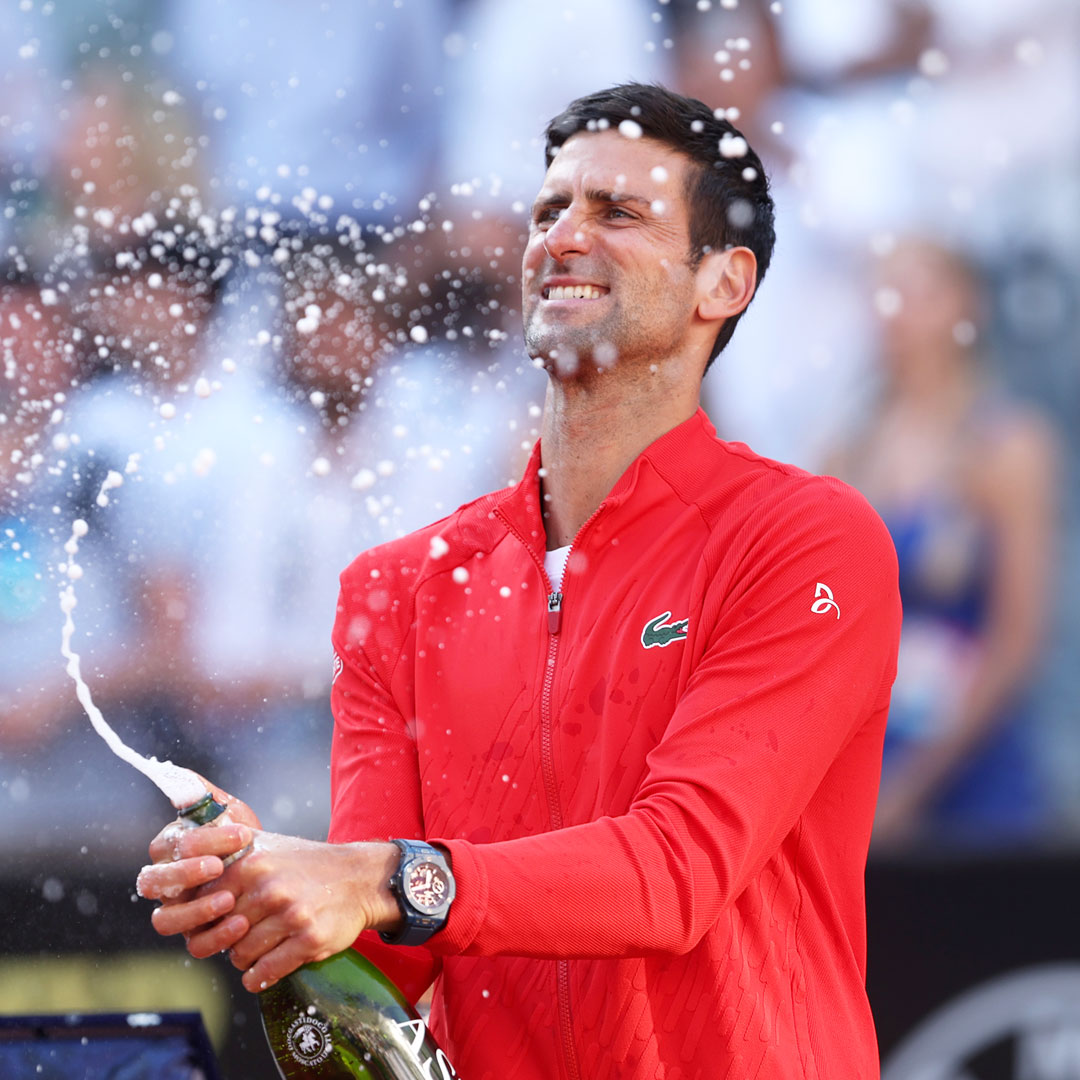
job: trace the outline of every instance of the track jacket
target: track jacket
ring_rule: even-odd
[[[561,595],[549,596],[535,451],[521,484],[468,504],[429,528],[366,552],[344,572],[335,633],[332,841],[421,836],[450,850],[458,890],[447,924],[424,948],[389,948],[363,935],[357,945],[415,997],[437,974],[432,1027],[464,1080],[870,1080],[878,1075],[876,1041],[865,989],[864,867],[877,791],[883,735],[900,625],[896,562],[886,530],[862,497],[843,484],[758,457],[742,444],[721,442],[702,411],[643,450],[573,541]]]

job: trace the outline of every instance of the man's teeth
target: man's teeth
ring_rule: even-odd
[[[573,286],[557,286],[546,289],[544,294],[546,298],[552,300],[575,299],[595,299],[605,294],[602,290],[592,285],[575,285]]]

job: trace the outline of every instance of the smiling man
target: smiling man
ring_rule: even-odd
[[[882,524],[853,490],[719,440],[698,404],[701,381],[765,274],[773,243],[772,209],[762,165],[737,132],[702,103],[634,83],[577,100],[548,127],[547,172],[535,204],[522,271],[526,345],[550,373],[541,438],[520,484],[477,500],[421,532],[363,554],[344,572],[335,630],[333,817],[329,844],[262,835],[255,851],[224,869],[221,858],[249,843],[256,818],[240,803],[233,813],[249,823],[155,839],[141,892],[166,900],[153,916],[160,933],[184,932],[196,957],[227,948],[253,991],[355,942],[415,997],[435,979],[432,1026],[463,1077],[573,1080],[875,1078],[879,1067],[866,991],[863,881],[899,627],[895,556]]]

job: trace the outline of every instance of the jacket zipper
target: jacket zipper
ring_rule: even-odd
[[[552,697],[563,606],[563,592],[554,590],[543,561],[506,518],[500,513],[505,524],[533,556],[548,590],[546,609],[547,626],[549,635],[547,656],[541,698],[541,761],[552,829],[561,829],[563,823],[554,764],[553,745],[553,722],[551,712]],[[557,976],[557,999],[565,1062],[570,1080],[581,1080],[573,1034],[569,979],[569,960],[556,960]],[[567,554],[566,569],[579,539],[604,506],[602,502],[580,528]]]
[[[548,649],[541,701],[541,758],[549,809],[549,819],[553,829],[560,829],[563,823],[553,756],[553,737],[552,696],[561,622],[562,593],[551,591],[548,597]],[[569,981],[569,962],[563,958],[556,961],[558,1015],[562,1038],[565,1062],[570,1080],[579,1080],[579,1071],[574,1043]]]
[[[553,736],[552,697],[563,606],[563,591],[549,591],[547,606],[549,646],[541,703],[542,718],[542,763],[548,794],[550,820],[554,829],[560,829],[563,824],[555,772],[553,749]],[[562,1030],[565,1061],[570,1080],[581,1080],[574,1039],[570,993],[569,960],[557,960],[557,994],[560,1026]],[[587,528],[603,508],[602,502],[578,531],[568,553],[563,576],[563,588],[575,547]],[[550,590],[552,585],[544,567],[544,576]]]
[[[548,649],[541,701],[541,758],[549,809],[549,819],[554,830],[561,829],[563,824],[554,762],[553,737],[552,697],[562,613],[563,592],[550,591],[547,600],[548,638]],[[566,1066],[570,1080],[579,1080],[580,1075],[574,1042],[570,994],[569,962],[563,958],[556,962],[558,1012]],[[573,552],[573,544],[567,560]]]

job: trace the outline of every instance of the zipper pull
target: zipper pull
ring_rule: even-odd
[[[561,621],[562,601],[563,597],[561,592],[554,592],[548,595],[547,605],[548,607],[547,616],[549,633],[554,635],[559,632]]]

